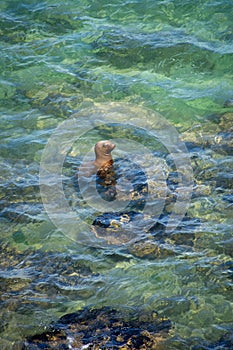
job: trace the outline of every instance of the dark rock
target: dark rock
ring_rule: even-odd
[[[145,173],[137,164],[133,163],[128,158],[121,158],[114,161],[114,165],[109,168],[109,171],[102,173],[98,171],[96,179],[96,187],[101,197],[108,201],[118,200],[118,194],[116,185],[123,180],[130,184],[130,188],[122,194],[120,194],[122,201],[126,203],[124,212],[107,212],[95,218],[93,222],[94,230],[97,237],[107,239],[109,243],[115,241],[124,242],[131,239],[132,234],[128,234],[124,231],[130,228],[133,221],[138,220],[143,220],[143,215],[141,211],[144,207],[148,193],[147,179]]]
[[[223,196],[223,200],[229,202],[229,203],[233,203],[233,194],[227,194]]]
[[[190,141],[186,141],[185,144],[185,145],[189,152],[199,152],[204,149],[203,145]]]
[[[141,217],[139,218],[143,218],[143,214],[142,214],[132,211],[128,212],[122,212],[116,213],[108,212],[110,213],[105,213],[99,216],[93,221],[93,225],[105,228],[113,229],[117,227],[121,227],[131,222],[135,219]]]
[[[93,230],[97,238],[101,238],[105,240],[109,244],[119,244],[128,242],[136,236],[136,234],[132,228],[133,223],[135,227],[135,223],[143,220],[143,214],[132,211],[130,212],[115,213],[109,212],[111,213],[105,213],[99,216],[94,220],[93,225]]]
[[[25,342],[21,345],[21,350],[52,349],[93,349],[97,350],[104,349],[132,349],[136,350],[143,349],[154,349],[165,340],[165,338],[171,328],[171,322],[167,319],[161,318],[154,312],[143,314],[125,315],[115,310],[108,307],[98,309],[92,309],[86,308],[80,312],[68,314],[61,317],[55,325],[51,326],[47,332],[27,338]]]

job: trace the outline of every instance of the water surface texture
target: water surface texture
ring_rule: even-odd
[[[197,344],[216,342],[227,332],[233,332],[233,297],[232,289],[233,267],[232,212],[232,183],[233,61],[233,33],[232,29],[233,7],[231,0],[165,1],[150,0],[70,1],[2,0],[0,4],[0,138],[0,215],[1,237],[0,285],[1,289],[0,328],[1,348],[8,349],[28,336],[43,332],[49,324],[65,314],[79,310],[86,306],[99,307],[111,306],[118,310],[142,310],[150,312],[154,310],[171,321],[173,325],[163,349],[189,349]],[[140,235],[144,221],[132,232],[135,241],[127,245],[123,239],[110,239],[106,241],[83,228],[80,216],[89,224],[101,213],[96,209],[88,206],[76,196],[77,189],[72,181],[75,170],[82,156],[100,139],[131,139],[152,152],[155,162],[149,160],[150,180],[163,166],[167,187],[164,217],[175,208],[173,201],[179,174],[169,149],[160,144],[148,130],[155,126],[154,113],[148,113],[145,129],[120,127],[116,114],[108,109],[120,105],[126,112],[121,121],[133,123],[134,114],[140,119],[141,110],[150,110],[161,115],[168,124],[176,129],[187,149],[193,173],[192,194],[185,219],[169,236],[155,226],[151,233]],[[102,125],[86,132],[72,144],[66,155],[62,170],[65,180],[63,186],[67,202],[72,205],[77,225],[77,234],[73,240],[54,225],[44,208],[40,192],[39,180],[40,162],[44,148],[58,126],[72,118],[80,119],[80,128],[90,124],[93,113],[85,119],[82,111],[101,109],[105,117],[111,119],[114,125]],[[161,178],[155,177],[154,184],[159,186]]]

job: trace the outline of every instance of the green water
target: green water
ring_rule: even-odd
[[[0,6],[0,64],[1,68],[0,83],[1,114],[0,123],[0,165],[1,252],[0,276],[1,296],[0,327],[2,348],[10,349],[14,342],[44,330],[46,326],[66,313],[76,311],[86,306],[111,306],[121,309],[129,307],[157,311],[171,320],[174,326],[164,349],[187,349],[203,340],[216,341],[233,326],[232,273],[233,262],[232,229],[232,151],[233,91],[233,34],[232,29],[233,7],[230,0],[188,1],[92,1],[66,1],[2,0]],[[138,252],[135,246],[99,244],[70,239],[53,224],[43,208],[39,185],[39,175],[41,156],[46,144],[57,127],[74,116],[79,118],[85,110],[98,108],[119,103],[128,108],[149,109],[160,113],[171,126],[175,127],[189,149],[195,188],[188,210],[188,217],[199,222],[196,226],[185,225],[166,238],[168,249],[159,254],[156,250],[149,254]],[[68,176],[72,176],[79,156],[101,138],[127,138],[128,132],[124,128],[114,131],[105,125],[102,129],[87,132],[69,150],[63,171]],[[145,132],[134,135],[134,140],[154,150],[153,137]],[[85,215],[92,217],[94,213],[84,207]],[[154,121],[152,113],[147,119],[147,126]],[[80,122],[80,127],[85,125],[85,120]],[[107,113],[116,122],[116,117]],[[77,232],[82,233],[82,225]],[[148,238],[149,245],[154,241]]]

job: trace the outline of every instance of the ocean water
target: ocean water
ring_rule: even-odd
[[[67,1],[2,0],[0,4],[0,101],[0,179],[0,211],[1,240],[0,283],[1,288],[0,335],[2,348],[10,349],[14,343],[30,335],[42,332],[62,315],[79,310],[86,306],[111,306],[120,310],[131,309],[155,310],[172,321],[173,328],[163,349],[188,349],[203,342],[216,342],[227,332],[233,329],[232,273],[233,265],[232,222],[232,183],[233,61],[232,2],[228,0],[152,1]],[[114,238],[105,239],[94,234],[91,223],[95,217],[107,211],[95,206],[99,199],[94,197],[89,205],[78,197],[72,179],[81,160],[93,157],[93,146],[99,139],[113,139],[116,144],[115,157],[127,156],[133,148],[137,155],[134,161],[147,171],[148,182],[161,190],[163,195],[153,192],[153,205],[163,214],[163,201],[156,204],[159,198],[168,195],[177,190],[177,181],[172,177],[175,172],[181,173],[180,189],[184,188],[185,196],[176,192],[177,207],[168,203],[165,212],[174,213],[175,229],[164,236],[144,232],[145,220],[128,230],[134,239],[127,242],[118,237],[121,230],[114,232]],[[44,174],[44,169],[48,171],[49,181]],[[185,215],[185,221],[178,222]]]

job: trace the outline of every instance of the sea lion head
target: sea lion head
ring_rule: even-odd
[[[111,157],[111,153],[113,149],[114,149],[116,145],[110,141],[108,140],[104,140],[96,143],[95,148],[96,159],[100,159],[107,160],[105,159]]]

